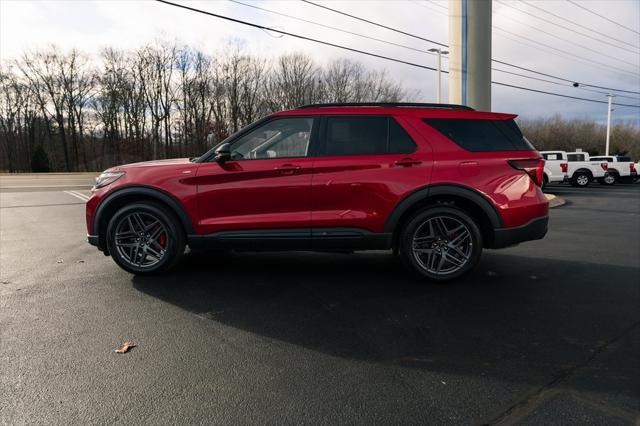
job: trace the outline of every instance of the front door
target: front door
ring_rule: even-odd
[[[298,228],[309,230],[310,217],[312,162],[311,152],[314,117],[282,117],[272,119],[240,136],[231,142],[231,159],[223,162],[213,161],[202,164],[197,171],[197,184],[199,219],[199,234],[209,234],[227,231],[254,231],[253,235],[262,233],[266,235],[275,230]]]

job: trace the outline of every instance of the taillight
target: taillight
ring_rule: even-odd
[[[608,163],[606,162],[604,162],[600,164],[602,168],[602,169],[606,171],[608,168]]]
[[[560,165],[562,173],[567,173],[568,171],[568,163],[560,163]]]
[[[629,167],[631,172],[635,171],[635,164],[633,163],[629,163]]]
[[[540,159],[523,159],[519,160],[509,160],[508,162],[514,169],[521,170],[528,174],[531,179],[539,186],[543,185],[542,184],[543,178],[544,160]]]

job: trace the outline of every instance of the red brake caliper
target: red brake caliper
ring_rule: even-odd
[[[159,237],[158,240],[158,244],[159,242],[160,246],[164,248],[166,244],[166,236],[164,232],[162,232]],[[160,227],[160,225],[157,226]],[[156,230],[158,229],[157,227]]]

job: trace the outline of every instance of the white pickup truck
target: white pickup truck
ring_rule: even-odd
[[[553,151],[542,151],[541,153],[545,161],[545,170],[549,170],[551,174],[558,175],[563,173],[567,176],[565,180],[578,187],[586,187],[595,179],[603,179],[607,175],[608,163],[605,161],[591,161],[588,153],[579,151],[577,152]]]
[[[545,160],[545,163],[543,171],[543,179],[542,186],[543,190],[549,183],[562,183],[568,181],[567,171],[568,169],[568,163],[563,157],[562,152],[540,152]]]
[[[638,176],[636,165],[631,159],[630,157],[624,156],[595,156],[590,159],[594,161],[608,162],[608,173],[605,177],[598,180],[599,183],[607,185],[613,185],[618,182],[632,182],[636,180]]]

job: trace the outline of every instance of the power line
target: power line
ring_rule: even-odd
[[[240,24],[289,36],[341,49],[371,56],[403,64],[430,70],[437,71],[436,68],[418,64],[411,62],[369,52],[329,42],[324,41],[309,37],[277,29],[273,27],[269,27],[242,20],[210,12],[165,0],[156,0],[157,2],[203,14]]]
[[[350,17],[357,20],[361,21],[399,33],[411,37],[425,41],[432,42],[444,47],[449,47],[448,45],[430,40],[420,36],[403,31],[375,22],[335,9],[312,2],[308,0],[302,0],[304,2],[323,9],[329,10],[335,13]],[[513,64],[492,58],[492,61],[498,63],[548,77],[555,78],[562,81],[569,82],[573,84],[577,83],[580,85],[607,90],[621,92],[636,94],[640,94],[640,92],[618,89],[580,82],[578,81],[556,76]]]
[[[263,30],[267,30],[289,36],[345,50],[354,52],[411,66],[429,70],[436,71],[435,68],[381,55],[340,45],[288,32],[242,20],[214,13],[172,2],[165,0],[156,0],[157,2],[191,11],[240,24]],[[607,101],[603,101],[566,95],[552,92],[548,92],[500,82],[492,81],[492,84],[533,92],[572,99],[581,100],[596,103],[608,103]],[[615,103],[614,105],[640,108],[640,105],[624,104]]]
[[[624,63],[633,66],[637,68],[639,65],[622,60],[615,56],[607,54],[601,51],[588,47],[583,44],[575,42],[544,30],[514,18],[510,16],[498,14],[505,18],[515,22],[521,25],[526,26],[535,30],[536,32],[546,34],[559,40],[578,46],[583,49],[596,53],[601,56],[607,57]]]
[[[564,87],[569,87],[564,83],[556,81],[534,77],[523,74],[501,69],[493,67],[491,69],[495,71],[511,75],[513,75],[533,80],[561,86]],[[597,93],[601,95],[607,95],[610,93],[605,91],[589,89],[581,87],[576,87],[576,89],[585,91],[593,93]],[[636,100],[640,100],[640,97],[635,97],[617,94],[616,93],[616,97],[629,99]]]
[[[624,25],[607,17],[587,8],[584,6],[572,0],[566,0],[570,3],[574,5],[591,13],[592,14],[602,18],[616,25],[640,35],[640,32]]]
[[[638,65],[624,60],[616,56],[610,55],[600,51],[587,47],[582,44],[574,42],[565,38],[563,38],[527,24],[507,16],[504,17],[506,18],[530,27],[536,29],[536,31],[547,34],[555,38],[577,46],[583,49],[591,51],[597,54],[634,67],[638,67]],[[584,58],[569,52],[563,51],[555,47],[546,45],[543,43],[529,39],[532,43],[537,43],[555,50],[561,51],[573,57],[579,57],[585,61],[598,63],[604,66],[606,70],[612,69],[616,69],[620,71],[629,73],[629,71],[625,70],[595,61],[588,58]],[[447,13],[430,7],[429,5],[417,0],[411,0],[413,3],[437,13],[447,16]],[[522,38],[527,38],[508,31],[495,25],[492,26],[492,27]],[[430,2],[446,10],[446,7],[432,1]],[[518,40],[514,40],[512,41],[521,42]]]
[[[280,16],[317,26],[368,39],[403,48],[421,53],[426,53],[431,55],[435,55],[435,53],[423,50],[377,38],[349,31],[336,27],[312,21],[295,16],[257,6],[249,4],[236,0],[229,0],[229,1],[243,6],[252,8]],[[560,83],[556,81],[547,80],[495,68],[492,67],[492,70],[518,76],[529,79],[551,83],[566,87],[565,83]],[[417,4],[426,7],[426,5],[416,2]],[[448,59],[445,55],[444,59]],[[582,88],[578,89],[587,90]],[[636,98],[628,97],[632,99]]]
[[[618,89],[596,85],[588,84],[565,78],[546,73],[531,70],[531,69],[501,61],[500,60],[492,59],[492,61],[500,64],[510,66],[525,71],[532,72],[536,74],[554,78],[558,80],[570,83],[576,87],[582,86],[602,89],[605,90],[619,92],[635,94],[640,94],[640,92]],[[575,86],[577,84],[578,86]]]
[[[447,16],[448,14],[445,12],[441,10],[434,8],[429,4],[424,3],[417,0],[409,0],[412,2],[416,4],[433,12],[443,15]]]
[[[517,37],[519,37],[532,43],[537,44],[564,54],[581,60],[586,63],[590,63],[599,65],[602,69],[606,70],[610,68],[634,76],[638,75],[630,71],[601,62],[589,59],[558,48],[535,40],[526,37],[519,34],[514,33],[494,25],[494,28]],[[635,64],[629,63],[629,65],[636,66]]]
[[[573,99],[593,102],[595,103],[608,104],[608,101],[600,101],[592,99],[578,97],[550,92],[518,86],[500,82],[492,81],[492,84],[496,84],[496,85],[514,88],[525,90],[538,93],[555,96]],[[631,107],[640,108],[640,105],[622,104],[616,104],[612,103],[612,105],[626,106]],[[157,1],[163,1],[159,0]]]
[[[408,36],[432,43],[444,47],[449,47],[445,44],[419,36],[378,23],[344,12],[307,0],[300,0],[311,5],[331,11],[354,19],[374,25],[392,31]]]
[[[630,52],[631,51],[629,49],[612,43],[579,31],[552,21],[548,19],[534,14],[528,11],[519,8],[514,6],[510,3],[501,1],[502,0],[496,0],[496,2],[530,16],[540,20],[564,29],[570,31],[588,38],[610,46]],[[639,49],[635,45],[629,45],[635,49]],[[635,54],[636,52],[631,52]]]
[[[441,4],[433,0],[424,0],[446,10],[448,10],[448,7]]]
[[[295,16],[272,10],[235,0],[227,0],[229,1],[243,6],[252,8],[291,19],[321,27],[333,30],[367,39],[410,50],[421,53],[424,53],[435,56],[435,53],[405,45],[374,37],[346,30],[336,27],[309,20]]]
[[[414,51],[421,53],[426,53],[431,55],[435,55],[435,53],[405,45],[353,32],[336,27],[305,19],[295,16],[242,2],[237,0],[229,0],[229,1],[243,6],[252,8],[280,16],[317,26],[368,39]],[[554,81],[542,79],[522,74],[507,71],[492,67],[492,70],[522,77],[523,78],[557,84],[566,87],[565,84]],[[578,89],[590,91],[579,86]],[[416,1],[416,3],[422,6],[426,6]],[[630,99],[635,99],[637,98],[625,96]],[[604,92],[591,91],[591,92],[602,93]],[[515,41],[520,42],[519,40],[511,39]],[[448,59],[445,55],[443,59]]]
[[[638,49],[639,47],[632,44],[616,38],[612,37],[605,33],[594,30],[594,29],[575,22],[560,15],[550,12],[543,8],[539,6],[533,4],[528,1],[520,0],[523,3],[531,7],[541,11],[556,18],[564,21],[592,32],[618,42]]]

